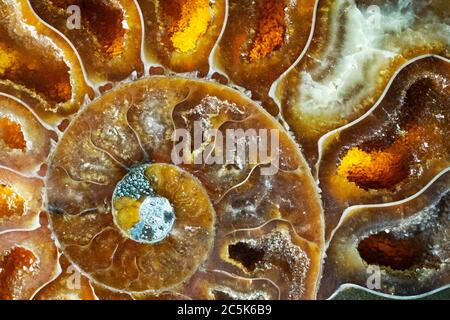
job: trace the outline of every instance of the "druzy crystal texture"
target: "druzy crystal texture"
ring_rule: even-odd
[[[450,286],[450,147],[447,139],[450,135],[450,17],[446,0],[88,0],[0,0],[0,300],[174,300],[197,299],[248,300],[364,298],[431,299]]]

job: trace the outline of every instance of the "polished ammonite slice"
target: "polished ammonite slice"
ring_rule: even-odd
[[[226,16],[226,0],[174,0],[170,1],[160,0],[138,0],[144,20],[145,33],[143,45],[146,62],[152,65],[160,65],[170,70],[183,73],[190,72],[197,72],[202,76],[206,76],[210,70],[209,61],[210,54],[222,30]]]
[[[26,102],[42,119],[51,123],[57,123],[62,117],[76,112],[85,99],[85,95],[91,92],[85,81],[82,69],[75,53],[64,39],[40,20],[31,9],[28,0],[5,0],[0,3],[0,14],[1,18],[0,25],[0,90],[15,96]]]
[[[344,217],[331,242],[327,251],[323,276],[320,288],[320,298],[327,298],[343,283],[352,283],[371,288],[385,293],[399,295],[415,295],[432,291],[448,284],[450,280],[450,256],[449,239],[450,221],[449,217],[450,209],[450,172],[448,169],[418,194],[408,199],[391,204],[366,206],[360,206],[347,210]]]
[[[443,0],[429,1],[414,1],[392,0],[387,1],[369,0],[328,0],[319,2],[315,22],[314,35],[306,53],[290,71],[284,75],[278,83],[276,91],[284,119],[289,125],[304,150],[307,159],[313,167],[317,159],[317,142],[321,136],[356,119],[368,111],[382,94],[389,80],[399,67],[410,59],[425,54],[437,54],[449,57],[450,35],[447,2]]]
[[[314,1],[310,0],[303,1],[291,0],[230,0],[229,5],[229,11],[226,27],[214,53],[214,64],[218,71],[222,73],[233,83],[251,91],[252,98],[263,102],[263,106],[272,114],[278,114],[277,107],[269,96],[269,91],[274,81],[293,64],[304,48],[308,40],[313,21]]]
[[[446,139],[450,133],[449,114],[450,96],[450,64],[447,60],[436,57],[427,57],[411,63],[399,73],[383,98],[366,117],[348,127],[331,132],[321,141],[322,152],[318,167],[325,211],[327,238],[338,223],[344,209],[352,205],[365,204],[376,204],[401,200],[416,193],[428,183],[440,172],[449,166],[449,145]]]
[[[155,77],[120,86],[109,92],[88,106],[66,130],[50,162],[46,186],[52,228],[62,251],[92,282],[99,297],[146,299],[179,297],[202,298],[264,298],[305,299],[315,297],[323,242],[323,228],[320,203],[316,185],[299,150],[286,131],[260,107],[236,91],[214,83],[180,78]],[[234,150],[247,146],[248,141],[267,141],[269,147],[255,158],[236,156],[222,163],[218,160],[223,153],[221,137],[226,137],[231,132],[240,132],[226,150]],[[197,142],[198,133],[202,140]]]
[[[80,56],[89,78],[97,87],[111,81],[119,81],[125,79],[135,72],[143,74],[143,65],[141,58],[142,27],[139,10],[134,0],[30,0],[30,4],[39,17],[62,33],[73,45]]]

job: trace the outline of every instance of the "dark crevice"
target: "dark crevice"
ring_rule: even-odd
[[[362,258],[369,264],[389,267],[394,270],[407,270],[412,268],[421,262],[425,249],[421,243],[417,239],[413,238],[398,239],[394,236],[385,232],[372,235],[362,240],[358,246],[358,250]]]
[[[235,244],[229,245],[228,250],[230,258],[241,263],[246,269],[250,271],[254,271],[258,262],[264,258],[265,253],[263,250],[252,247],[246,243],[242,242],[239,242]]]

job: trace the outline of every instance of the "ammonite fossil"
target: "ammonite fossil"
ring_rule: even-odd
[[[170,291],[196,298],[217,290],[237,295],[240,291],[221,282],[208,281],[208,288],[199,287],[203,292],[191,292],[192,286],[185,281],[204,281],[210,270],[221,271],[240,276],[266,277],[279,285],[279,294],[285,298],[309,298],[314,297],[323,242],[321,210],[315,184],[297,147],[285,131],[280,135],[278,174],[263,176],[264,160],[251,164],[247,158],[233,163],[208,165],[192,163],[176,166],[171,163],[173,132],[181,128],[193,130],[196,121],[224,132],[232,128],[245,130],[252,128],[278,129],[279,125],[251,101],[231,90],[212,83],[178,78],[154,78],[125,85],[108,93],[85,109],[69,127],[54,153],[47,178],[48,204],[52,228],[64,253],[93,280],[110,288],[133,293]],[[207,145],[201,145],[185,156],[190,158]],[[284,184],[290,184],[290,190],[280,193],[277,189]],[[213,148],[209,151],[214,154],[217,141],[203,142]]]
[[[450,159],[449,143],[450,69],[449,55],[450,25],[446,1],[308,0],[228,0],[0,0],[0,25],[0,299],[69,300],[185,300],[189,299],[274,300],[332,299],[356,288],[394,299],[427,297],[450,285],[449,219]]]

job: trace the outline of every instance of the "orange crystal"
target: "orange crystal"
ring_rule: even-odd
[[[250,49],[249,58],[251,62],[263,58],[283,45],[286,33],[285,10],[285,6],[283,2],[275,2],[271,0],[267,0],[262,3],[260,10],[261,16],[258,26],[258,30]]]
[[[0,185],[0,218],[5,217],[9,217],[17,215],[22,215],[24,212],[24,199],[12,189],[5,185]]]
[[[2,139],[6,145],[8,147],[12,149],[18,149],[24,151],[26,148],[26,141],[23,134],[21,126],[16,122],[10,120],[6,118],[0,118],[0,139]]]
[[[32,276],[34,270],[38,265],[37,257],[29,250],[21,247],[14,247],[0,259],[0,300],[10,300],[14,298],[15,290],[19,290],[21,288],[20,284],[24,276]]]

